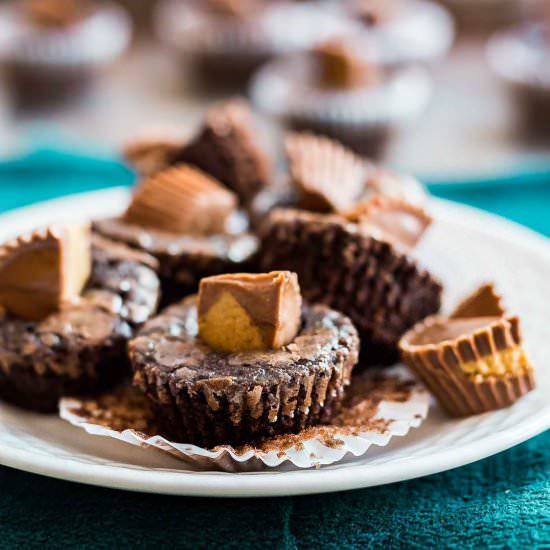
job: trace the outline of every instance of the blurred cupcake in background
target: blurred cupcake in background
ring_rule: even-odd
[[[117,4],[121,5],[130,16],[131,18],[135,33],[144,34],[151,34],[153,30],[153,23],[155,10],[159,0],[112,0]]]
[[[420,115],[430,100],[432,89],[431,78],[425,68],[412,66],[388,70],[379,64],[371,44],[363,37],[354,40],[334,39],[323,43],[308,52],[289,56],[270,62],[258,71],[251,84],[250,95],[253,102],[259,109],[272,116],[276,117],[288,127],[295,130],[308,130],[340,141],[361,155],[373,158],[381,157],[392,134],[402,125],[412,121]]]
[[[242,87],[257,67],[274,56],[309,48],[314,44],[334,36],[349,33],[354,27],[354,22],[344,15],[324,8],[317,2],[289,2],[282,0],[165,0],[159,7],[157,26],[158,37],[182,57],[182,61],[190,63],[200,83],[216,87]]]
[[[487,55],[489,64],[498,77],[507,84],[517,103],[524,127],[534,134],[550,135],[550,0],[540,4],[537,20],[530,23],[524,23],[494,35],[490,40],[487,47]]]
[[[362,31],[368,33],[370,41],[374,44],[379,54],[379,61],[386,66],[392,66],[415,62],[430,63],[444,57],[451,47],[454,35],[453,19],[445,9],[433,2],[425,0],[336,0],[330,3],[335,11],[343,11],[361,26]]]
[[[458,32],[468,34],[480,34],[489,32],[496,29],[503,28],[524,19],[531,10],[533,4],[533,0],[439,0],[453,15],[457,24]]]
[[[131,33],[130,23],[124,11],[112,4],[88,0],[25,0],[0,6],[0,19],[8,34],[8,38],[0,42],[0,55],[17,98],[25,105],[66,98],[85,88],[96,74],[119,57],[127,47]]]

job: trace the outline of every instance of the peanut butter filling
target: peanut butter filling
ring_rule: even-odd
[[[13,314],[27,320],[40,320],[58,309],[63,305],[74,300],[81,292],[90,274],[91,268],[90,224],[69,224],[65,226],[54,226],[22,236],[0,247],[0,305]]]
[[[202,340],[213,349],[226,352],[235,352],[248,350],[277,349],[289,344],[295,338],[301,323],[301,297],[296,275],[292,273],[283,271],[264,274],[243,274],[223,275],[205,278],[201,281],[199,293],[199,334]]]
[[[525,350],[522,346],[516,346],[498,351],[490,355],[478,359],[474,361],[470,361],[460,365],[462,370],[467,374],[473,377],[501,377],[508,374],[512,375],[516,375],[526,371],[532,368]]]

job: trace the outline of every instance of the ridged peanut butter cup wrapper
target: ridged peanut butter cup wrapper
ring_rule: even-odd
[[[126,386],[92,399],[65,398],[60,401],[60,417],[92,435],[114,438],[133,445],[166,453],[181,460],[183,468],[236,472],[255,471],[273,468],[314,468],[335,463],[353,456],[362,456],[373,446],[386,446],[394,436],[406,436],[412,428],[418,427],[427,416],[431,398],[425,387],[404,368],[396,367],[382,371],[374,370],[355,376],[346,392],[342,412],[329,424],[310,427],[297,434],[283,435],[263,440],[259,443],[233,447],[228,445],[206,448],[171,440],[160,432],[147,400],[137,389]]]
[[[482,317],[455,319],[433,316],[418,324],[403,336],[400,346],[403,362],[415,372],[432,392],[451,416],[462,417],[508,407],[535,387],[534,372],[522,344],[519,319],[515,317]]]

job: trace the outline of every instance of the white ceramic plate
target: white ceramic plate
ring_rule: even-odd
[[[522,316],[527,345],[537,370],[539,388],[508,409],[460,420],[449,419],[435,406],[426,422],[407,437],[375,450],[363,458],[352,458],[338,464],[314,470],[272,470],[254,473],[192,472],[175,459],[107,439],[91,436],[57,418],[28,413],[0,404],[0,462],[6,465],[49,476],[109,487],[169,494],[219,496],[267,496],[318,493],[373,486],[427,475],[457,467],[489,456],[528,439],[550,427],[550,340],[547,327],[550,316],[550,245],[548,240],[516,225],[475,210],[445,202],[432,201],[436,222],[418,252],[422,262],[442,278],[446,286],[445,302],[448,306],[482,280],[495,280],[510,309]],[[120,188],[64,198],[15,211],[0,217],[0,240],[34,226],[60,219],[102,216],[120,211],[127,199],[127,192]]]

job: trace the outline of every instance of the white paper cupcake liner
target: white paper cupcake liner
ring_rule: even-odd
[[[186,3],[181,0],[164,0],[159,6],[155,24],[159,38],[182,53],[189,54],[214,54],[223,56],[238,54],[245,56],[252,55],[276,55],[308,48],[318,42],[356,30],[357,25],[345,16],[331,12],[311,2],[296,3],[288,2],[275,3],[265,10],[245,21],[233,21],[210,15],[207,10],[201,9],[200,2]]]
[[[299,468],[311,468],[335,463],[350,455],[358,457],[364,455],[372,445],[386,446],[393,436],[406,436],[411,429],[419,426],[427,416],[431,397],[424,386],[406,369],[401,366],[383,370],[371,370],[352,378],[353,395],[340,417],[344,419],[353,411],[370,410],[369,414],[359,417],[353,416],[354,420],[339,420],[339,425],[315,427],[305,430],[298,435],[282,436],[266,441],[261,446],[236,449],[227,445],[206,449],[194,445],[170,441],[160,435],[148,435],[134,428],[115,427],[116,406],[121,402],[113,396],[114,407],[110,409],[96,400],[72,398],[62,398],[59,406],[61,418],[93,435],[111,437],[129,444],[165,452],[196,468],[204,470],[220,470],[232,472],[252,471],[283,466]],[[361,388],[365,388],[365,393],[360,395]]]
[[[115,5],[106,4],[82,22],[66,29],[56,30],[41,30],[28,24],[17,11],[10,6],[0,7],[0,18],[11,33],[9,38],[0,43],[0,57],[7,62],[39,69],[49,69],[81,67],[97,67],[111,62],[121,55],[128,46],[131,36],[131,25],[128,17],[124,11]]]

